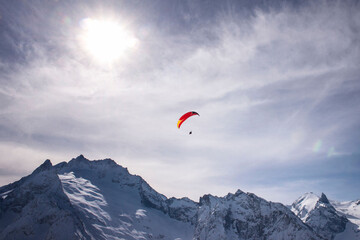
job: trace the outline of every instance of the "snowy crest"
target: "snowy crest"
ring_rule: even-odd
[[[332,204],[323,192],[320,197],[315,194],[311,192],[312,193],[306,193],[296,200],[291,206],[291,210],[305,223],[312,227],[319,235],[325,239],[340,239],[344,240],[346,239],[351,240],[360,239],[360,235],[355,224],[349,221],[346,214],[344,214],[347,210],[346,204],[336,203],[336,205]],[[343,211],[339,211],[338,209],[341,209],[343,206]]]
[[[140,176],[134,175],[111,159],[97,160],[90,161],[82,155],[65,162],[53,166],[48,159],[31,174],[13,183],[0,188],[0,239],[97,239],[101,240],[130,239],[196,240],[243,239],[300,239],[359,239],[356,233],[357,225],[347,219],[358,219],[358,201],[343,203],[332,202],[323,194],[319,197],[312,193],[307,193],[295,201],[290,210],[282,204],[269,202],[253,194],[238,190],[235,194],[230,193],[223,197],[217,197],[210,194],[205,195],[197,202],[185,197],[180,199],[167,197],[157,192]]]

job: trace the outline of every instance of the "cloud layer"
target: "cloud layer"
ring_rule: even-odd
[[[3,53],[0,58],[0,143],[2,171],[14,176],[29,172],[43,160],[49,158],[56,162],[69,159],[81,153],[90,158],[112,158],[132,172],[141,175],[159,191],[169,196],[189,196],[194,199],[206,193],[221,195],[240,189],[253,192],[270,200],[290,202],[305,191],[325,191],[338,200],[359,198],[355,190],[359,183],[359,140],[360,64],[360,7],[356,1],[327,1],[292,3],[223,2],[214,4],[205,1],[171,2],[154,1],[140,5],[126,1],[109,1],[103,4],[64,1],[41,3],[1,3],[0,49]],[[81,21],[86,18],[107,19],[120,22],[138,38],[139,44],[136,50],[129,51],[116,62],[106,65],[100,64],[85,51],[79,40],[82,34]],[[180,114],[191,110],[197,110],[201,116],[193,119],[180,130],[175,127]],[[18,163],[20,158],[16,149],[24,149],[23,164],[14,172],[12,165]],[[337,190],[340,183],[344,184],[343,190]],[[188,136],[188,130],[192,130],[194,135]]]

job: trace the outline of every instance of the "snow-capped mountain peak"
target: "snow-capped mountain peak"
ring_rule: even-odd
[[[50,160],[47,160],[31,174],[12,184],[0,188],[0,193],[10,188],[12,189],[5,199],[0,199],[0,239],[58,239],[58,236],[62,236],[62,239],[76,239],[89,237],[68,198],[64,193],[61,182],[57,175],[55,170],[52,166]]]
[[[356,225],[349,222],[349,220],[344,213],[338,210],[340,205],[347,209],[344,206],[337,202],[336,208],[332,205],[336,202],[331,202],[323,192],[320,197],[313,193],[306,193],[299,198],[291,205],[291,209],[302,221],[310,226],[321,236],[325,239],[333,239],[335,238],[344,240],[345,239],[352,240],[356,239],[360,239],[359,233],[356,229]]]
[[[321,195],[321,196],[318,201],[319,202],[326,204],[330,204],[330,203],[327,197],[323,192]]]
[[[287,208],[283,204],[269,202],[259,197],[252,193],[245,193],[240,190],[233,194],[231,193],[224,197],[216,197],[209,194],[204,196],[200,199],[197,226],[195,230],[195,239],[251,239],[322,239],[298,218]]]
[[[320,198],[315,194],[312,192],[308,192],[310,193],[306,193],[297,199],[291,206],[291,210],[303,221],[305,221],[307,219],[308,215],[315,207]]]
[[[127,239],[131,240],[140,239],[186,240],[253,239],[300,239],[331,239],[343,230],[347,220],[344,214],[338,214],[324,193],[319,197],[312,193],[308,193],[299,198],[292,206],[295,214],[282,204],[269,202],[251,193],[246,193],[240,190],[222,197],[205,194],[198,203],[186,198],[168,198],[155,190],[140,176],[134,175],[111,159],[97,160],[89,160],[81,155],[68,161],[53,166],[48,159],[29,175],[13,183],[0,188],[0,239]],[[354,201],[346,206],[357,208],[358,204]],[[304,222],[296,216],[303,216]]]

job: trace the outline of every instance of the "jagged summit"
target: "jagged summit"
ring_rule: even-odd
[[[345,230],[348,219],[341,214],[339,214],[329,201],[327,197],[323,192],[319,198],[316,194],[312,193],[306,193],[296,200],[291,206],[291,210],[305,223],[312,227],[319,235],[325,239],[334,239],[335,236]]]
[[[85,158],[83,154],[81,154],[75,158],[72,158],[69,162],[75,161],[76,162],[86,162],[91,161],[89,159]]]
[[[85,158],[83,154],[81,154],[77,157],[72,159],[79,160],[87,160],[90,161],[86,158]]]
[[[74,158],[73,158],[68,162],[62,162],[54,166],[57,170],[58,171],[63,171],[60,169],[85,169],[83,170],[88,169],[88,170],[92,169],[96,170],[107,169],[114,168],[112,169],[117,169],[117,171],[124,171],[124,172],[129,174],[127,168],[125,168],[119,165],[113,160],[109,158],[98,160],[90,160],[83,155],[82,154]]]
[[[326,204],[330,204],[330,203],[327,197],[323,192],[321,195],[321,196],[318,201],[323,203]]]
[[[234,193],[236,194],[232,194],[236,196],[243,194],[245,193],[241,190],[239,189]],[[231,194],[230,192],[229,194]]]
[[[87,234],[70,201],[63,190],[61,182],[52,165],[50,160],[46,160],[43,164],[38,167],[33,173],[12,184],[7,185],[6,188],[0,188],[0,239],[78,239],[85,238],[90,239],[90,236]]]
[[[300,219],[304,221],[307,219],[308,215],[315,207],[319,199],[319,197],[315,194],[312,192],[307,192],[301,196],[291,204],[291,209]]]
[[[222,197],[206,194],[197,202],[185,197],[181,198],[168,198],[155,190],[143,179],[139,176],[130,174],[127,169],[117,164],[112,159],[96,160],[88,160],[83,154],[67,162],[63,162],[53,166],[50,160],[46,160],[31,174],[14,183],[0,188],[0,239],[115,239],[159,239],[170,240],[174,239],[215,240],[222,239],[226,240],[241,239],[291,239],[295,240],[310,239],[314,240],[330,239],[343,230],[347,219],[338,215],[325,195],[319,197],[312,193],[307,193],[294,202],[293,207],[299,212],[306,212],[306,217],[304,222],[283,205],[279,203],[272,203],[251,193],[246,193],[240,190]],[[357,206],[355,200],[351,206]]]
[[[37,174],[37,173],[51,169],[53,165],[52,164],[50,160],[48,158],[47,160],[37,168],[34,170],[32,174]]]
[[[80,155],[76,157],[71,159],[69,162],[69,163],[72,162],[101,162],[116,163],[115,161],[109,158],[102,159],[98,160],[91,160],[87,158],[82,154],[80,154]]]
[[[200,198],[198,214],[198,226],[195,230],[195,239],[205,239],[209,240],[226,239],[304,239],[321,239],[305,224],[298,218],[286,207],[279,203],[273,203],[259,197],[252,193],[245,193],[239,190],[234,194],[229,193],[224,197],[218,197],[207,194]]]

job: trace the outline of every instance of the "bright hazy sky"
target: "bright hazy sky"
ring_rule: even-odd
[[[355,0],[335,1],[217,1],[195,0],[113,1],[66,0],[20,1],[2,0],[0,7],[0,185],[4,185],[30,173],[47,158],[54,164],[84,154],[89,160],[111,158],[134,174],[140,175],[155,189],[168,197],[189,197],[196,201],[204,194],[223,196],[238,189],[255,194],[268,200],[290,203],[305,192],[325,193],[333,200],[354,200],[360,197],[360,2]],[[192,117],[178,130],[176,126],[179,116],[189,111],[196,111],[201,115]]]

